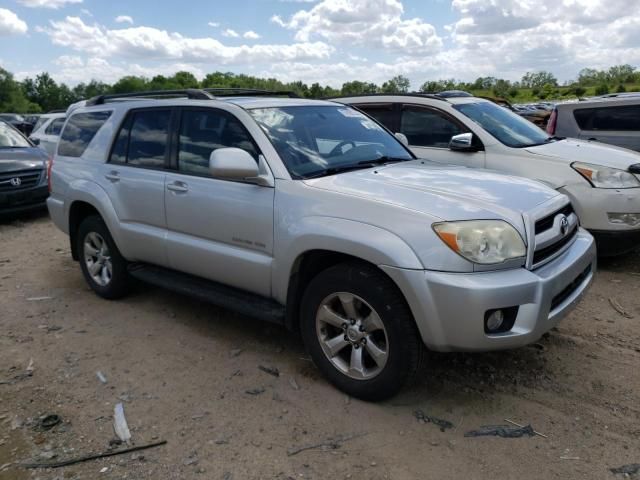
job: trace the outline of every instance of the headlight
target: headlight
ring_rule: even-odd
[[[497,264],[508,260],[526,256],[526,248],[522,238],[515,228],[505,221],[497,220],[476,220],[472,221],[446,222],[432,224],[437,235],[455,252],[472,262],[480,264]]]
[[[570,166],[579,173],[593,186],[597,188],[629,188],[640,187],[640,181],[632,174],[623,170],[598,165],[575,162]]]

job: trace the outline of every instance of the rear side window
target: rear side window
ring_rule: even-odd
[[[209,109],[205,110],[183,110],[181,121],[178,154],[178,168],[181,172],[198,175],[209,175],[209,159],[212,151],[220,148],[233,147],[245,150],[257,161],[258,155],[258,150],[251,137],[239,120],[227,113],[219,110]]]
[[[360,109],[369,115],[374,118],[392,132],[397,132],[397,116],[393,104],[360,104],[354,106]]]
[[[70,157],[81,157],[96,134],[106,121],[111,115],[111,111],[102,111],[98,112],[81,113],[73,115],[69,120],[66,125],[60,139],[58,149],[58,155]]]
[[[58,118],[54,120],[46,127],[45,134],[50,135],[59,136],[65,121],[65,118]]]
[[[434,110],[425,108],[415,107],[404,107],[402,114],[400,131],[407,137],[410,145],[428,147],[447,148],[452,136],[462,133],[464,133],[460,126],[444,115]]]
[[[579,127],[582,130],[619,131],[640,131],[640,105],[629,105],[623,106],[575,109],[574,116]]]
[[[110,161],[113,162],[149,168],[163,168],[165,164],[165,158],[168,146],[169,128],[171,116],[171,110],[157,110],[135,111],[130,114],[120,129],[111,154]]]

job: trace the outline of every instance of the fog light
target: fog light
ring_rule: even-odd
[[[502,326],[504,322],[504,318],[505,318],[503,310],[495,310],[487,316],[486,323],[486,327],[489,332],[495,332],[499,330]]]
[[[620,225],[625,225],[634,227],[640,225],[640,213],[608,213],[608,218],[610,223]]]

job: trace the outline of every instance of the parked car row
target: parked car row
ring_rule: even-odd
[[[35,189],[50,184],[47,204],[53,222],[70,237],[71,255],[79,264],[88,285],[100,296],[113,300],[127,294],[132,277],[189,295],[299,331],[315,364],[334,385],[355,397],[378,401],[395,394],[417,371],[424,348],[441,351],[481,351],[513,348],[534,342],[569,313],[589,287],[596,270],[596,242],[600,254],[617,254],[640,246],[640,154],[584,140],[553,137],[495,101],[464,95],[369,95],[314,101],[274,92],[208,89],[102,96],[71,106],[66,113],[46,117],[32,137],[44,147],[49,134],[53,158],[46,172],[46,154],[8,125],[4,151],[40,154],[32,169],[40,171]]]

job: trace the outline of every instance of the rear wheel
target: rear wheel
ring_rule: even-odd
[[[402,295],[388,277],[372,266],[355,262],[337,265],[322,272],[311,281],[303,297],[301,311],[301,330],[306,347],[315,363],[329,381],[348,394],[361,399],[375,401],[391,397],[398,392],[407,381],[418,369],[423,347],[411,313]]]
[[[116,299],[125,295],[128,290],[128,282],[127,263],[118,250],[103,220],[97,216],[88,216],[79,226],[76,238],[76,245],[80,260],[81,268],[86,281],[93,290],[100,296],[107,299]]]

